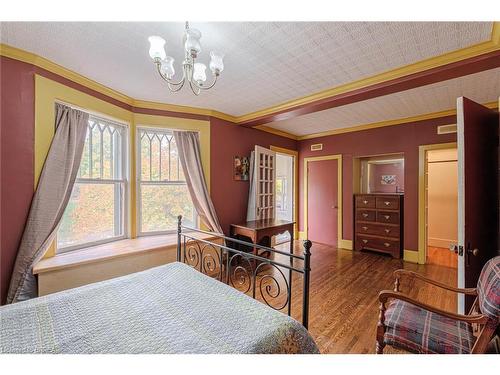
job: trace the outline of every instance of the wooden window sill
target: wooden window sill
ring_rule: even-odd
[[[161,249],[170,248],[175,249],[177,245],[177,234],[168,234],[170,235],[147,236],[131,239],[120,240],[100,245],[82,249],[56,255],[52,257],[40,260],[33,268],[33,274],[39,274],[92,263],[105,261],[116,258],[147,253]],[[206,240],[212,240],[217,237],[194,232],[193,237]]]

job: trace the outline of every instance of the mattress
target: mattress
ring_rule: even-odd
[[[5,306],[0,307],[0,353],[7,353],[237,353],[319,353],[318,348],[306,329],[294,319],[263,304],[220,282],[198,272],[187,265],[177,262],[125,276]]]

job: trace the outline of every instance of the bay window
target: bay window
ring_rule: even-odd
[[[119,239],[127,237],[126,226],[127,158],[127,129],[125,125],[91,115],[88,122],[88,127],[81,161],[78,173],[71,196],[62,218],[57,234],[57,246],[58,252],[63,252]]]
[[[139,127],[137,134],[137,169],[138,183],[137,187],[138,227],[138,235],[170,233],[175,232],[177,228],[177,215],[183,215],[183,224],[195,227],[197,223],[197,215],[192,203],[181,165],[177,148],[172,131],[165,129]]]

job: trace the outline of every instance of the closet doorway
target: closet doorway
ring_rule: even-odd
[[[451,250],[458,241],[458,172],[457,147],[450,147],[440,149],[428,150],[426,154],[426,239],[426,263],[435,264],[452,268],[457,268],[457,255]]]

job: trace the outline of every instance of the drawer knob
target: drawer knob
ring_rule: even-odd
[[[391,205],[390,204],[390,202],[388,201],[384,201],[384,204],[387,206]]]
[[[363,200],[363,202],[365,205],[369,203],[368,202],[367,200]]]
[[[366,217],[370,216],[366,213],[363,213],[362,216],[366,218]]]
[[[389,221],[390,215],[384,215],[384,217],[387,221],[388,219]]]
[[[387,234],[390,233],[391,230],[389,229],[385,229],[385,231]]]
[[[363,226],[362,229],[366,231],[368,228],[369,227]]]
[[[362,243],[366,243],[365,244],[369,241],[365,239],[361,240],[364,242]]]
[[[385,242],[384,245],[385,247],[389,247],[390,245],[390,243]]]

